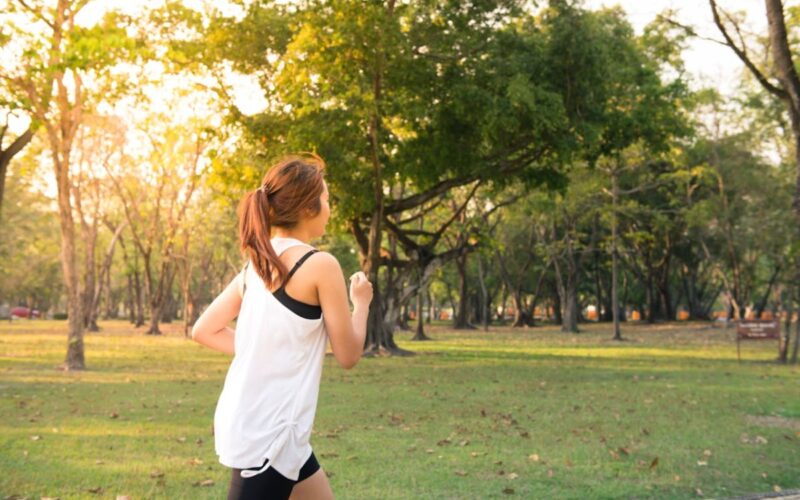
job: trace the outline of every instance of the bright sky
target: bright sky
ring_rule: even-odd
[[[627,14],[629,20],[638,33],[660,13],[666,9],[672,9],[676,11],[677,20],[683,24],[693,26],[700,36],[723,40],[714,24],[708,0],[586,0],[586,5],[592,9],[620,5]],[[695,86],[710,86],[718,88],[723,94],[731,94],[737,84],[743,68],[742,63],[729,48],[710,41],[695,39],[689,42],[688,50],[683,54],[687,69],[695,81]],[[718,8],[734,14],[741,11],[746,17],[745,32],[758,33],[766,33],[766,13],[764,1],[759,0],[717,0]],[[798,5],[798,0],[784,0],[784,5]]]

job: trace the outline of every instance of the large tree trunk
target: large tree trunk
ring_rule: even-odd
[[[465,253],[456,258],[456,267],[459,277],[459,299],[458,306],[453,325],[454,329],[475,329],[469,323],[468,318],[469,296],[468,298],[469,289],[468,285],[467,264],[468,254]]]
[[[800,223],[800,79],[798,75],[796,63],[793,59],[789,44],[784,15],[783,4],[781,0],[765,0],[768,21],[770,44],[776,73],[784,92],[784,101],[787,105],[791,123],[795,147],[796,181],[793,204],[796,215]]]
[[[511,295],[514,306],[514,318],[511,326],[515,328],[525,326],[528,324],[529,320],[527,313],[527,309],[523,299],[521,291],[517,290]]]
[[[161,312],[160,322],[168,324],[172,322],[176,315],[176,306],[177,302],[175,299],[173,294],[168,287],[164,296],[162,309]]]
[[[384,66],[384,58],[383,54],[376,59],[372,80],[374,102],[372,115],[370,116],[368,133],[370,156],[372,167],[372,185],[374,204],[371,215],[368,234],[365,238],[357,220],[351,222],[351,227],[361,247],[361,268],[373,286],[373,297],[368,318],[368,328],[365,344],[365,354],[369,355],[384,352],[399,354],[410,354],[396,346],[393,335],[393,325],[386,324],[384,320],[384,299],[379,280],[379,270],[381,262],[382,223],[384,215],[383,170],[381,159],[381,144],[380,137],[382,90]],[[387,16],[393,17],[394,0],[390,0],[387,6]]]
[[[578,322],[579,316],[577,290],[577,284],[575,278],[568,278],[565,292],[565,299],[563,308],[562,325],[561,330],[564,332],[579,333]]]
[[[562,293],[560,292],[561,288],[556,285],[556,292],[553,296],[553,312],[555,323],[561,325],[563,324],[562,303]]]
[[[53,157],[57,180],[58,194],[59,217],[61,230],[61,254],[62,270],[67,291],[68,303],[68,340],[67,351],[63,368],[67,370],[85,370],[84,346],[83,335],[84,321],[82,303],[76,264],[75,237],[74,223],[70,198],[69,155],[69,149],[65,152],[53,152]]]
[[[578,322],[579,313],[578,308],[577,285],[578,287],[576,272],[573,260],[574,256],[569,255],[571,249],[568,243],[566,260],[567,264],[566,275],[564,277],[557,257],[553,261],[556,276],[558,297],[560,311],[559,312],[561,327],[561,332],[579,333]]]

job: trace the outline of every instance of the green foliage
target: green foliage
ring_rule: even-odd
[[[515,27],[504,21],[520,17],[512,2],[479,2],[468,4],[418,2],[398,5],[391,14],[382,3],[312,2],[291,11],[269,4],[253,4],[242,21],[217,20],[209,34],[212,54],[220,54],[240,69],[259,75],[271,108],[256,117],[241,119],[250,133],[251,142],[272,156],[284,151],[315,150],[328,160],[331,193],[342,217],[349,218],[369,211],[374,200],[368,188],[374,182],[369,133],[373,117],[378,116],[378,156],[386,179],[408,182],[420,191],[443,179],[479,175],[503,184],[521,176],[532,184],[559,181],[554,162],[548,161],[561,151],[568,131],[556,83],[544,79],[547,65],[542,48],[545,42],[529,20]],[[247,50],[223,52],[233,38]],[[518,166],[516,176],[502,176],[500,167]],[[260,33],[271,33],[272,46],[264,46]]]
[[[60,251],[60,234],[57,214],[51,203],[34,189],[36,170],[29,168],[13,168],[7,178],[1,217],[3,230],[0,244],[0,304],[7,300],[13,306],[23,304],[39,309],[44,313],[48,308],[57,306],[63,289],[61,278]],[[35,160],[32,156],[26,156],[23,161],[29,164]]]
[[[112,11],[107,14],[99,24],[89,27],[78,26],[68,32],[69,38],[65,48],[60,70],[70,69],[83,71],[107,69],[122,61],[130,60],[139,46],[136,40],[130,37],[127,32],[124,24],[126,20],[118,14]],[[49,68],[53,71],[58,68]]]

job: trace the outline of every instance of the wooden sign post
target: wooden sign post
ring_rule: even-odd
[[[741,363],[740,350],[740,342],[743,340],[764,340],[777,339],[779,348],[780,348],[780,321],[776,319],[774,320],[740,320],[737,324],[737,358]]]

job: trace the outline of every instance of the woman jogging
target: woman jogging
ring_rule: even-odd
[[[312,247],[309,242],[323,235],[330,215],[327,186],[323,178],[324,163],[318,156],[287,158],[270,168],[259,187],[245,196],[239,207],[239,232],[242,250],[249,258],[244,268],[204,312],[193,327],[192,338],[199,343],[234,356],[214,416],[215,448],[221,463],[233,470],[227,499],[322,499],[334,498],[327,478],[315,457],[309,442],[316,409],[324,355],[328,340],[338,364],[347,369],[352,368],[361,357],[373,287],[361,271],[351,276],[349,294],[354,308],[351,316],[343,272],[335,257]],[[235,331],[226,325],[238,316]]]

